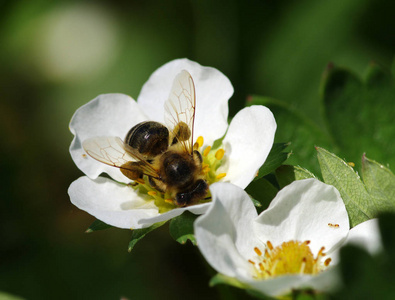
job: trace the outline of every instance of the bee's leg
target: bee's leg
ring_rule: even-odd
[[[164,193],[166,189],[166,185],[161,181],[157,179],[152,178],[154,177],[149,176],[149,182],[152,188],[153,188],[159,191],[160,192]]]
[[[130,161],[122,165],[120,169],[123,174],[124,175],[128,178],[135,181],[142,180],[143,180],[143,175],[144,175],[143,171],[141,167],[142,163],[140,162],[132,162]]]
[[[173,144],[175,144],[180,141],[184,141],[188,140],[191,136],[191,131],[187,124],[184,122],[180,121],[175,127],[173,130],[174,137],[172,143]]]

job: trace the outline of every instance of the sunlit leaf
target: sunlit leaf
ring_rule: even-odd
[[[323,178],[325,183],[335,186],[339,191],[344,202],[350,219],[350,226],[353,227],[360,223],[373,217],[376,212],[376,208],[372,199],[366,190],[364,185],[357,174],[350,165],[335,155],[322,148],[317,148],[317,154]]]
[[[395,177],[393,173],[389,169],[377,162],[373,160],[368,159],[364,154],[362,160],[362,177],[368,192],[375,202],[377,207],[377,210],[382,211],[395,210]]]

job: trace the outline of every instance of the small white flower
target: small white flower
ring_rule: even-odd
[[[339,248],[349,242],[369,245],[373,243],[380,244],[377,220],[366,221],[350,230],[347,212],[339,193],[333,186],[327,185],[315,179],[307,179],[294,182],[280,191],[267,209],[258,216],[255,208],[247,194],[241,189],[233,185],[225,183],[215,183],[210,188],[214,203],[205,214],[195,221],[195,234],[199,249],[210,265],[217,271],[229,277],[235,278],[250,288],[271,296],[279,296],[289,293],[292,289],[311,288],[322,291],[336,287],[340,282],[336,266]],[[375,252],[379,247],[368,247]]]
[[[246,187],[253,179],[269,153],[273,143],[276,125],[273,115],[265,106],[252,106],[239,111],[228,127],[228,101],[233,93],[233,88],[227,77],[214,68],[205,67],[186,59],[178,59],[165,64],[153,73],[142,89],[137,101],[123,94],[107,94],[99,96],[77,110],[70,123],[70,130],[75,136],[70,147],[70,153],[75,163],[86,175],[73,182],[68,191],[73,204],[108,224],[122,228],[142,228],[177,216],[187,209],[195,214],[202,214],[208,209],[209,203],[200,204],[179,208],[155,200],[155,191],[148,193],[132,187],[128,178],[117,168],[106,165],[89,157],[81,145],[87,139],[100,136],[111,136],[123,139],[133,126],[143,121],[155,121],[165,124],[164,116],[165,114],[164,105],[169,95],[175,77],[183,70],[189,71],[195,84],[196,94],[196,109],[194,129],[194,136],[206,164],[206,172],[211,172],[212,179],[209,183],[217,181],[230,182],[242,188]],[[210,148],[216,140],[225,135],[219,150]],[[102,173],[106,173],[111,177],[98,177]]]

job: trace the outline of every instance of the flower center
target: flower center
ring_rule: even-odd
[[[203,162],[202,163],[202,171],[208,184],[211,184],[220,180],[226,176],[226,173],[217,173],[217,170],[221,164],[224,156],[225,152],[222,148],[213,149],[212,146],[206,146],[203,151],[202,147],[204,140],[202,136],[199,136],[197,140],[194,145],[194,150],[199,151],[202,155]]]
[[[267,247],[264,253],[257,247],[253,248],[257,255],[257,259],[248,261],[254,266],[254,278],[259,279],[266,279],[283,275],[292,274],[309,274],[313,275],[322,271],[328,267],[331,261],[331,257],[323,261],[323,257],[327,255],[324,252],[325,248],[322,246],[315,258],[309,246],[310,241],[306,241],[302,242],[292,240],[287,242],[283,242],[281,245],[274,248],[271,242],[267,240]]]
[[[213,149],[212,146],[203,147],[204,138],[200,135],[192,148],[201,154],[202,159],[200,177],[206,181],[209,185],[220,180],[226,176],[226,173],[217,173],[217,170],[222,162],[225,152],[222,148]],[[158,207],[160,214],[166,212],[178,207],[170,195],[166,191],[162,192],[155,188],[150,184],[148,176],[144,176],[143,178],[135,181],[131,186],[144,198],[148,201],[154,200],[155,205]],[[199,203],[211,201],[211,195],[208,193],[205,198],[201,199]]]

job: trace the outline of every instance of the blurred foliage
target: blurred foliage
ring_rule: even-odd
[[[381,299],[386,300],[394,299],[395,295],[395,291],[394,287],[395,283],[394,271],[395,267],[395,259],[393,254],[395,253],[395,238],[394,223],[395,215],[392,213],[387,213],[379,216],[379,225],[384,248],[382,252],[374,256],[372,256],[364,250],[355,246],[347,246],[341,249],[340,257],[341,261],[340,267],[344,285],[338,292],[332,295],[327,299]]]
[[[248,94],[265,95],[282,105],[270,105],[278,124],[275,142],[291,142],[292,155],[288,163],[302,166],[317,175],[318,166],[313,145],[321,146],[348,160],[354,160],[365,152],[372,159],[394,166],[392,108],[387,107],[393,91],[393,82],[368,79],[378,64],[390,69],[394,51],[394,2],[384,0],[340,0],[321,2],[312,0],[290,1],[251,0],[245,1],[115,1],[85,2],[73,1],[2,1],[0,13],[0,99],[1,181],[0,200],[0,290],[26,299],[112,299],[124,296],[131,299],[185,299],[216,299],[221,296],[207,285],[210,277],[197,250],[188,243],[183,247],[174,242],[161,228],[151,233],[129,255],[126,245],[132,234],[127,230],[110,229],[87,235],[83,230],[93,222],[92,217],[72,206],[68,199],[67,188],[72,181],[82,175],[72,162],[68,150],[72,137],[68,130],[68,122],[76,109],[101,93],[118,92],[137,98],[140,88],[154,70],[174,58],[187,57],[202,64],[216,67],[229,77],[236,91],[230,102],[230,112],[233,116],[244,104]],[[322,70],[330,61],[361,74],[372,59],[376,62],[364,79],[336,68],[329,75],[344,74],[343,93],[333,93],[323,103],[331,103],[329,119],[321,114],[323,99],[319,89]],[[263,177],[269,190],[278,189],[270,178]],[[246,296],[232,290],[222,295]],[[341,105],[345,98],[351,103],[344,110]],[[330,124],[332,116],[335,122],[341,117],[345,123]],[[355,92],[363,103],[350,98]],[[331,134],[343,131],[335,140]]]
[[[321,82],[320,95],[321,114],[325,123],[322,126],[309,117],[300,109],[294,108],[283,101],[263,96],[252,96],[247,100],[247,105],[260,104],[270,107],[274,112],[280,128],[290,129],[278,132],[277,136],[288,136],[291,142],[290,149],[295,155],[287,162],[296,164],[302,161],[305,167],[318,174],[318,167],[314,158],[314,146],[319,145],[352,161],[359,169],[361,165],[360,157],[365,152],[379,160],[395,166],[395,157],[391,154],[395,153],[395,147],[392,141],[395,134],[395,128],[392,124],[392,120],[395,113],[395,106],[393,102],[395,98],[395,83],[392,74],[376,64],[372,63],[368,66],[364,82],[348,70],[329,64],[323,75]]]

